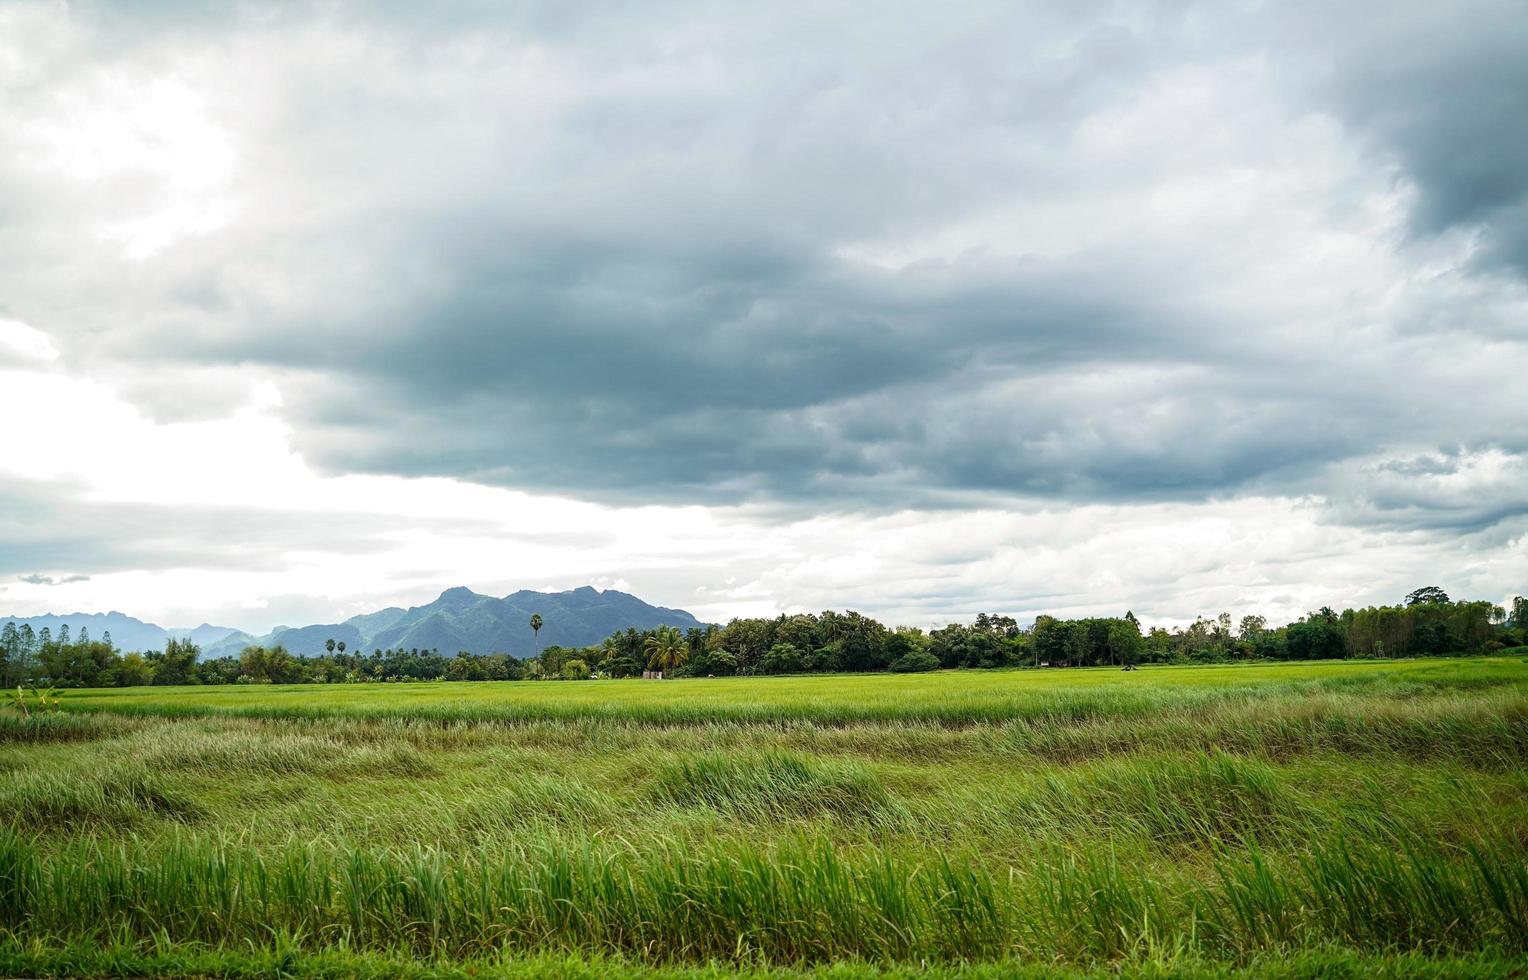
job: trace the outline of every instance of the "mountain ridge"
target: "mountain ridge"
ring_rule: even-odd
[[[558,593],[521,589],[498,598],[459,585],[445,590],[431,602],[405,608],[393,606],[354,616],[340,622],[278,627],[259,637],[237,629],[204,623],[196,627],[162,627],[118,612],[57,614],[29,617],[0,617],[0,622],[30,623],[37,632],[47,625],[55,634],[65,621],[76,635],[83,625],[97,638],[110,629],[115,645],[124,650],[161,650],[168,638],[190,639],[200,645],[202,659],[237,655],[246,645],[281,645],[294,654],[317,655],[325,652],[327,640],[344,641],[348,652],[369,652],[377,648],[437,649],[443,654],[504,652],[523,658],[548,645],[588,646],[626,628],[648,629],[665,625],[688,628],[705,625],[686,610],[652,605],[629,593],[583,586]],[[541,614],[544,624],[538,637],[528,628],[531,614]]]

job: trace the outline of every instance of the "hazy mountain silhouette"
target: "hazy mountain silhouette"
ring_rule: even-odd
[[[0,626],[13,621],[18,628],[29,624],[36,633],[47,627],[56,638],[64,624],[68,624],[73,639],[77,639],[81,629],[88,629],[90,637],[99,641],[108,631],[115,646],[124,651],[162,650],[169,635],[181,636],[195,633],[193,629],[169,630],[152,623],[145,622],[117,611],[102,614],[94,613],[49,614],[29,617],[12,617],[0,616]],[[219,638],[235,630],[226,630]],[[209,627],[215,631],[224,628]],[[198,630],[210,629],[205,625]]]
[[[506,652],[522,658],[533,654],[536,640],[528,624],[532,614],[540,614],[544,622],[538,645],[584,646],[598,643],[613,632],[669,625],[686,628],[704,625],[687,611],[653,606],[628,593],[586,587],[550,594],[525,589],[500,598],[481,594],[464,587],[448,589],[431,603],[406,609],[391,607],[336,623],[277,628],[261,638],[233,637],[203,647],[203,658],[235,654],[250,642],[266,645],[280,644],[294,654],[324,653],[327,639],[345,642],[348,651],[369,652],[377,648],[438,649],[442,654]]]
[[[325,652],[327,640],[344,641],[348,652],[369,652],[376,648],[437,649],[443,654],[506,652],[522,658],[533,654],[535,640],[528,624],[532,614],[540,614],[544,622],[538,645],[586,646],[598,643],[612,633],[632,627],[643,630],[666,624],[686,629],[703,625],[687,611],[653,606],[628,593],[586,587],[553,594],[522,590],[501,598],[479,594],[465,587],[450,588],[429,604],[408,608],[390,607],[335,623],[295,627],[281,626],[260,638],[233,628],[205,624],[192,628],[166,628],[119,613],[0,617],[0,623],[31,624],[35,632],[48,627],[56,636],[65,622],[75,637],[83,627],[97,640],[108,630],[120,650],[162,650],[168,637],[189,638],[200,647],[202,658],[236,655],[248,644],[282,645],[292,653],[313,655]]]

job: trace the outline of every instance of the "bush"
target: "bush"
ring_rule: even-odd
[[[562,664],[560,675],[563,679],[576,680],[588,680],[591,676],[591,672],[587,663],[580,659],[569,659]]]
[[[805,669],[811,672],[824,673],[836,672],[843,669],[843,660],[841,644],[834,642],[809,653],[803,659]]]
[[[719,649],[710,652],[707,656],[707,673],[718,676],[730,676],[736,673],[738,668],[738,662],[736,656],[724,649]]]
[[[801,673],[804,667],[799,649],[792,644],[784,643],[776,643],[763,657],[760,668],[763,673],[772,674]]]
[[[936,670],[940,665],[939,660],[933,655],[925,651],[916,650],[906,654],[889,664],[889,670],[896,673],[924,672]]]
[[[604,665],[604,669],[611,677],[620,678],[639,676],[642,671],[642,666],[636,659],[626,656],[619,656],[607,660]]]

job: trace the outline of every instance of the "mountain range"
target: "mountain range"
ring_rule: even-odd
[[[31,624],[36,632],[47,626],[55,635],[66,622],[75,636],[84,627],[97,639],[110,630],[114,644],[122,650],[161,650],[168,638],[188,638],[199,645],[203,659],[237,655],[246,645],[281,645],[294,654],[323,654],[327,639],[345,642],[347,651],[368,652],[378,648],[437,649],[443,654],[505,652],[520,657],[531,656],[536,648],[555,644],[572,647],[596,644],[613,632],[670,625],[684,629],[704,625],[687,611],[653,606],[628,593],[586,587],[551,594],[524,589],[503,597],[483,595],[464,587],[450,588],[429,604],[407,608],[390,607],[337,622],[296,627],[280,626],[262,636],[208,624],[192,628],[166,628],[119,613],[0,617],[0,623]],[[539,614],[544,622],[538,638],[528,626],[531,615]]]
[[[106,613],[49,614],[30,617],[0,617],[0,624],[14,622],[19,627],[30,624],[36,633],[47,627],[55,636],[66,623],[76,638],[82,629],[88,629],[93,638],[99,639],[109,632],[115,647],[125,651],[142,651],[163,649],[168,638],[189,639],[204,649],[234,635],[248,636],[233,628],[205,624],[192,628],[165,628],[116,611]]]

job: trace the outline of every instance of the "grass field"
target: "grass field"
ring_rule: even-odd
[[[346,717],[475,720],[602,719],[673,723],[805,720],[826,724],[871,721],[999,722],[1013,719],[1089,715],[1099,710],[1111,716],[1266,696],[1271,685],[1314,691],[1405,681],[1425,686],[1489,686],[1518,678],[1522,668],[1519,658],[1461,660],[1337,661],[1278,664],[1146,668],[1127,674],[1113,669],[974,671],[942,672],[935,676],[874,674],[692,679],[667,681],[613,680],[574,683],[458,682],[341,685],[316,688],[311,685],[107,689],[65,692],[68,708],[153,714],[229,714],[256,717]]]
[[[1528,660],[1497,658],[1116,670],[697,680],[135,689],[67,692],[62,715],[0,721],[0,974],[267,975],[282,971],[344,976],[777,975],[879,976],[1136,975],[1510,976],[1528,964]]]

